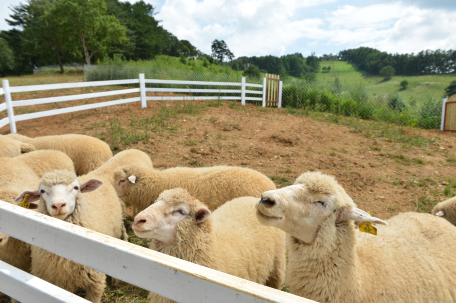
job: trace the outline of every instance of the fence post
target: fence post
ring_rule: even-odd
[[[245,106],[245,92],[246,88],[245,84],[246,82],[246,78],[244,77],[242,77],[241,82],[241,105]]]
[[[14,113],[11,96],[9,84],[9,81],[5,79],[6,80],[2,80],[3,87],[5,98],[6,107],[10,126],[10,130],[12,134],[15,134],[17,131],[15,122],[14,117]]]
[[[279,89],[278,87],[279,91],[278,106],[278,108],[280,108],[282,107],[282,93],[283,81],[279,81]]]
[[[129,80],[129,66],[127,66],[127,77]]]
[[[341,113],[340,109],[341,103],[341,87],[342,86],[338,85],[339,95],[339,99],[338,110],[338,114],[339,114]]]
[[[111,79],[109,80],[112,80],[112,70],[113,68],[111,64]]]
[[[397,97],[395,109],[396,115],[395,119],[396,121],[396,125],[398,122],[398,111],[399,95],[399,89],[397,92]]]
[[[141,98],[142,108],[146,108],[147,106],[146,96],[145,85],[145,78],[144,73],[140,73],[139,75],[140,89]]]
[[[266,107],[266,93],[267,79],[265,76],[263,79],[263,92],[262,107]]]
[[[440,130],[443,131],[444,131],[444,126],[445,128],[444,121],[445,123],[445,118],[446,112],[445,114],[446,108],[446,102],[448,101],[448,97],[443,99],[442,110],[441,125]]]

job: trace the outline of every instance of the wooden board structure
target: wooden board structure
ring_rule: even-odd
[[[456,94],[451,96],[450,96],[445,105],[444,130],[445,131],[451,131],[456,132]]]
[[[266,72],[265,76],[267,79],[267,83],[266,102],[266,106],[268,106],[272,107],[272,106],[276,107],[279,101],[279,89],[280,75],[268,74]]]

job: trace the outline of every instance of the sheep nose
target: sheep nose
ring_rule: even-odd
[[[60,203],[58,204],[53,204],[52,207],[53,209],[57,209],[60,213],[60,208],[64,207],[65,205],[66,207],[66,203]]]
[[[275,201],[267,197],[262,197],[260,201],[260,204],[264,204],[267,207],[271,207],[275,205]]]
[[[135,218],[134,223],[134,225],[138,227],[138,226],[143,224],[147,222],[148,221],[144,218],[140,218],[142,217],[138,218]]]

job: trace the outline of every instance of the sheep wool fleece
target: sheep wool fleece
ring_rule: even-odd
[[[104,274],[51,253],[37,247],[32,247],[31,251],[32,261],[31,273],[36,276],[66,290],[74,293],[79,289],[88,289],[86,299],[93,302],[99,302],[106,284]],[[121,205],[118,200],[109,198],[109,190],[114,190],[110,184],[104,184],[94,191],[77,195],[75,209],[72,214],[67,217],[65,221],[111,236],[117,238],[122,238],[122,226],[123,226]],[[44,175],[40,182],[50,186],[61,184],[68,185],[76,179],[76,175],[72,172],[66,171],[54,171]],[[46,207],[46,203],[41,197],[38,210],[41,213],[49,215]],[[80,184],[94,177],[91,176],[84,176],[83,178],[79,178]],[[81,253],[91,253],[85,252],[81,251]]]
[[[164,246],[162,242],[154,239],[150,244],[150,248],[169,255],[261,284],[274,288],[279,290],[285,279],[286,256],[285,247],[285,233],[279,229],[262,225],[257,220],[255,206],[260,199],[253,197],[242,197],[227,202],[215,211],[203,222],[197,225],[195,221],[188,220],[178,224],[175,243],[172,247]],[[163,192],[158,199],[167,199],[170,194],[182,199],[187,203],[193,206],[192,216],[194,216],[194,210],[205,205],[191,196],[184,189],[176,189]],[[148,297],[149,303],[170,303],[174,301],[150,292]]]

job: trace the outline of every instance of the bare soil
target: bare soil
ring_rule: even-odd
[[[321,120],[329,115],[321,114],[317,120],[288,114],[284,109],[264,108],[249,104],[245,107],[227,102],[217,107],[207,107],[195,114],[179,114],[169,120],[169,127],[163,131],[150,132],[148,140],[124,146],[119,149],[136,148],[149,154],[156,168],[161,169],[177,166],[199,166],[230,165],[248,167],[259,171],[270,177],[280,187],[292,184],[301,173],[312,170],[334,175],[359,207],[383,219],[403,211],[429,211],[436,202],[447,199],[443,193],[449,179],[455,177],[455,165],[456,137],[455,133],[443,133],[437,130],[399,129],[405,137],[418,137],[425,141],[424,146],[405,144],[375,133],[369,136],[365,128],[371,127],[367,122],[359,121],[357,128],[362,130]],[[160,102],[149,102],[149,108],[141,109],[139,103],[111,107],[26,121],[18,123],[18,132],[31,137],[64,134],[83,134],[101,137],[110,143],[109,133],[104,129],[117,117],[127,129],[131,118],[149,118],[158,113]],[[167,102],[166,107],[181,106],[178,102]],[[5,126],[0,133],[7,134],[10,130]],[[424,209],[418,206],[424,203]]]

